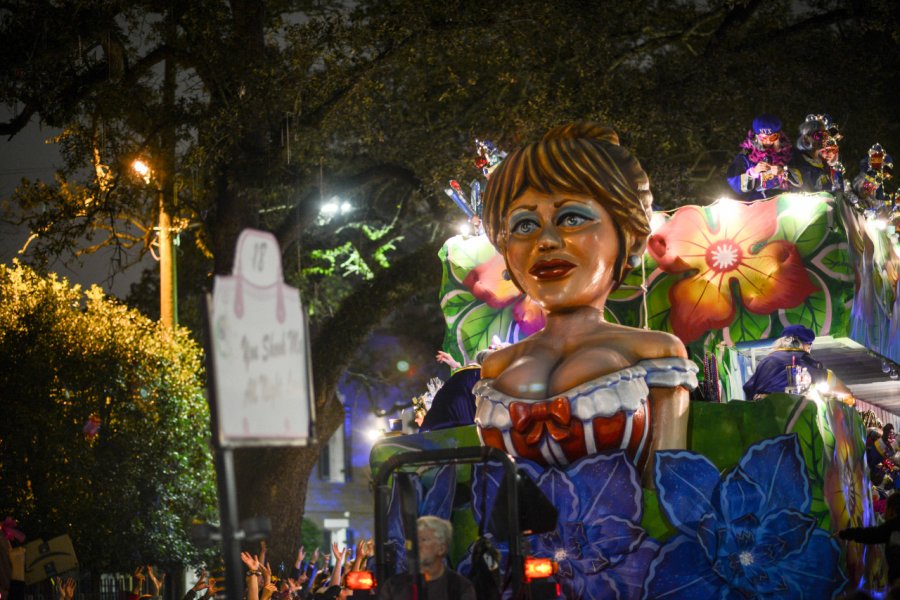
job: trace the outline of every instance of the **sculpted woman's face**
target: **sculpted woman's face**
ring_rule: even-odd
[[[507,233],[505,255],[510,273],[529,296],[549,312],[560,311],[588,305],[601,309],[613,286],[613,271],[619,251],[619,245],[614,222],[604,207],[591,196],[560,193],[547,194],[529,188],[511,204],[504,218],[504,227]]]

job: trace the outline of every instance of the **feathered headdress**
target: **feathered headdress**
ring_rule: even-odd
[[[434,397],[437,392],[444,384],[443,380],[437,377],[432,377],[427,383],[427,391],[421,395],[413,397],[412,404],[416,412],[427,412],[430,408]]]

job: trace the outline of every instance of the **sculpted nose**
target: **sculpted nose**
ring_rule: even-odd
[[[539,250],[544,251],[555,249],[561,247],[561,239],[558,230],[552,226],[547,226],[542,229],[537,242]]]

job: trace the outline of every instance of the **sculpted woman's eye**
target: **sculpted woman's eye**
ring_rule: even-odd
[[[524,218],[520,219],[514,219],[510,225],[510,231],[514,234],[529,234],[535,231],[538,227],[537,222],[529,218]]]
[[[561,216],[559,220],[559,224],[563,226],[570,227],[575,227],[591,219],[583,215],[574,213],[568,213]]]

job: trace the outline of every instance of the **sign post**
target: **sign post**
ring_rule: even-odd
[[[233,452],[235,448],[283,445],[305,446],[313,439],[314,409],[307,324],[298,290],[284,284],[279,246],[271,233],[247,229],[239,235],[232,276],[215,276],[213,295],[207,297],[205,338],[212,436],[214,447],[221,523],[220,530],[226,564],[226,589],[228,599],[241,599],[242,593],[240,542],[247,537],[238,522]]]

